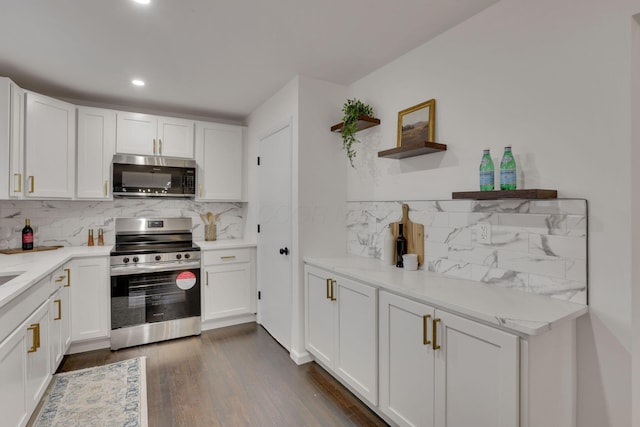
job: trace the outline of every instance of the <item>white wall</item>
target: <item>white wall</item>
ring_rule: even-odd
[[[590,314],[578,321],[578,427],[629,426],[631,422],[631,189],[631,116],[630,112],[632,15],[640,11],[640,3],[629,0],[504,0],[454,28],[351,85],[348,93],[372,105],[383,125],[363,133],[356,169],[348,172],[348,200],[450,199],[452,191],[476,190],[478,186],[478,168],[483,148],[489,147],[497,163],[505,145],[512,145],[520,172],[519,187],[558,189],[560,197],[586,198],[589,202],[589,280]],[[436,142],[448,144],[448,152],[398,161],[376,158],[377,151],[396,146],[397,112],[431,98],[437,99]]]

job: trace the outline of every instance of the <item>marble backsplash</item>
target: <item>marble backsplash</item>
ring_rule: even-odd
[[[115,241],[114,219],[118,217],[192,217],[193,240],[204,240],[204,225],[199,215],[207,212],[220,213],[220,219],[217,223],[217,240],[242,238],[244,231],[245,203],[202,203],[189,200],[145,199],[116,199],[112,201],[91,202],[87,201],[24,201],[0,201],[0,249],[21,247],[21,233],[25,218],[29,218],[34,230],[35,246],[81,246],[87,244],[88,229],[93,229],[97,245],[97,228],[103,228],[105,245],[113,245]]]
[[[348,253],[375,258],[381,258],[383,240],[388,224],[400,220],[403,202],[410,206],[409,216],[412,222],[423,224],[425,228],[425,262],[422,268],[449,276],[473,280],[496,286],[511,288],[584,304],[587,300],[587,201],[580,199],[559,199],[555,200],[515,200],[481,201],[464,200],[387,202],[347,202]],[[478,242],[477,223],[490,223],[492,243],[486,244]]]

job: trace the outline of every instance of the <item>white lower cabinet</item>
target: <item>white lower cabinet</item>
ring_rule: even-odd
[[[202,317],[203,321],[218,320],[236,316],[256,313],[256,285],[254,277],[254,262],[253,250],[249,248],[227,249],[205,251],[203,255],[203,302]]]
[[[49,346],[49,301],[43,304],[6,339],[0,345],[0,412],[2,416],[2,425],[13,426],[24,426],[38,403],[49,383],[52,373]]]
[[[108,257],[75,258],[70,264],[69,275],[69,283],[72,326],[71,327],[71,342],[108,338],[110,334],[110,289],[108,263]]]
[[[306,348],[320,362],[371,404],[378,405],[378,391],[377,292],[376,288],[345,278],[333,275],[323,270],[312,267],[305,267],[305,326]]]
[[[380,410],[399,425],[414,426],[460,427],[471,425],[481,427],[513,427],[519,424],[519,380],[518,337],[405,298],[380,291]]]

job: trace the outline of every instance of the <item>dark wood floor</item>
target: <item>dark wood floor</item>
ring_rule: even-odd
[[[138,356],[146,356],[149,426],[323,426],[383,426],[388,425],[314,362],[298,366],[291,360],[288,353],[259,325],[251,323],[204,332],[200,337],[186,338],[115,351],[101,350],[67,356],[57,372],[64,372],[106,364]]]

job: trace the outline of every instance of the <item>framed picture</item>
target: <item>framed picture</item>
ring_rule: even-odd
[[[435,99],[430,100],[398,112],[398,135],[397,146],[400,147],[425,142],[434,142],[435,126]]]

